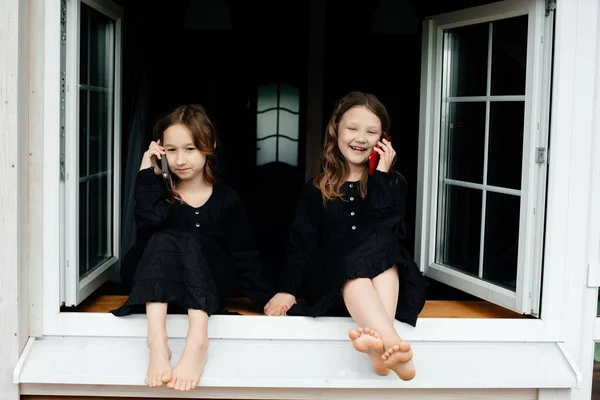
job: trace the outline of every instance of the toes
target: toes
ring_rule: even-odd
[[[175,377],[171,377],[173,378],[168,382],[166,386],[171,389],[174,389],[175,385],[177,379]]]
[[[193,381],[192,379],[191,388],[192,389],[193,389],[197,386],[198,382],[198,381],[199,380],[195,379]]]
[[[171,379],[171,372],[163,372],[160,381],[162,383],[166,383],[170,381]]]
[[[175,382],[174,383],[174,390],[179,391],[181,386],[182,380],[181,378],[176,378]]]
[[[355,330],[350,330],[348,333],[348,335],[351,340],[355,340],[360,336],[358,332]]]
[[[362,328],[358,328],[358,334],[361,335],[364,333],[364,329]]]
[[[191,388],[192,383],[191,380],[188,380],[186,383],[185,387],[185,391],[189,391]]]

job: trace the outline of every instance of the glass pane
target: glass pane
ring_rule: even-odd
[[[519,233],[520,197],[499,193],[487,192],[484,248],[483,278],[515,290],[516,286]]]
[[[112,153],[109,149],[109,145],[113,142],[112,134],[113,130],[109,128],[113,124],[109,119],[109,110],[112,106],[111,99],[107,93],[92,91],[90,94],[90,106],[89,115],[94,117],[90,118],[89,135],[89,174],[95,174],[109,170],[112,162]]]
[[[257,111],[260,112],[272,108],[276,108],[278,103],[277,95],[278,96],[276,84],[269,84],[258,88]]]
[[[297,114],[293,114],[289,112],[284,110],[279,110],[279,128],[278,132],[280,135],[284,135],[296,140],[298,139],[299,121],[299,117]]]
[[[89,43],[90,19],[90,13],[95,12],[90,7],[83,3],[81,3],[80,30],[80,75],[79,79],[81,84],[88,85],[89,83],[89,72],[88,68],[89,64],[89,53],[90,49]]]
[[[443,120],[443,126],[446,137],[446,171],[444,176],[449,179],[479,183],[483,182],[483,171],[485,128],[485,103],[475,102],[467,103],[447,103],[448,114]]]
[[[446,30],[444,35],[443,60],[445,81],[443,87],[447,88],[446,95],[451,96],[482,96],[486,95],[487,84],[489,23],[485,23]]]
[[[525,89],[526,70],[527,52],[527,43],[528,15],[516,17],[492,22],[493,37],[492,49],[491,92],[492,95],[525,95]]]
[[[438,253],[436,257],[436,262],[476,276],[479,272],[479,263],[482,201],[482,192],[479,190],[449,185],[444,185],[441,198],[438,217],[441,222],[438,228]]]
[[[80,260],[79,271],[81,280],[88,273],[101,263],[111,257],[110,243],[112,243],[112,229],[110,229],[109,219],[112,214],[112,207],[108,197],[110,190],[109,186],[113,178],[109,175],[104,175],[80,184],[80,215],[82,220],[80,222],[80,228],[85,228],[80,230]]]
[[[286,138],[281,137],[279,138],[278,149],[279,147],[278,161],[294,166],[297,166],[298,152],[298,143],[290,140]]]
[[[86,63],[87,70],[83,70],[84,64],[83,57],[84,51],[82,51],[82,60],[80,61],[82,69],[79,75],[88,77],[87,81],[81,80],[81,83],[86,83],[93,86],[107,88],[112,84],[114,59],[114,21],[97,11],[82,3],[81,8],[82,11],[81,20],[87,19],[86,31],[81,30],[81,47],[86,49],[89,59]]]
[[[522,155],[523,149],[524,110],[525,102],[490,102],[490,121],[488,151],[488,172],[487,183],[490,185],[508,188],[517,189],[521,188]]]
[[[88,6],[82,3],[81,8],[80,43],[80,82],[81,86],[79,104],[79,197],[79,271],[81,279],[101,263],[112,256],[112,196],[113,178],[112,171],[114,135],[112,109],[113,105],[114,65],[114,21]]]
[[[284,108],[293,112],[299,113],[299,99],[298,88],[285,84],[280,84],[280,96],[279,107]]]
[[[79,129],[79,171],[80,177],[87,176],[88,174],[88,148],[89,144],[88,140],[90,135],[89,128],[88,108],[89,100],[89,92],[84,89],[80,89],[80,94],[79,98],[80,104]]]
[[[263,140],[257,141],[257,165],[262,165],[267,163],[277,161],[277,147],[276,149],[277,141],[277,137],[272,137]]]
[[[279,112],[275,109],[257,114],[257,138],[259,139],[268,136],[277,134],[277,112]]]

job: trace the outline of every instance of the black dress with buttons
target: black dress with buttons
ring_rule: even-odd
[[[151,302],[169,303],[175,310],[200,309],[210,315],[221,310],[222,301],[238,286],[253,303],[263,307],[274,294],[274,287],[261,276],[261,264],[259,255],[245,210],[236,192],[229,186],[219,183],[215,184],[211,195],[203,206],[196,208],[180,202],[169,203],[161,179],[149,168],[138,172],[135,191],[138,237],[135,245],[125,258],[121,273],[124,285],[131,291],[128,299],[122,307],[111,312],[115,315],[122,316],[143,310],[145,304]]]
[[[324,314],[340,296],[342,286],[346,281],[359,278],[374,278],[394,265],[398,267],[400,288],[396,314],[396,319],[415,326],[417,318],[425,303],[425,281],[416,264],[402,243],[406,230],[404,220],[406,185],[401,177],[377,171],[368,179],[367,195],[364,199],[360,196],[359,182],[346,182],[342,187],[343,198],[323,204],[321,193],[311,179],[304,187],[290,231],[287,252],[288,256],[279,287],[279,291],[303,296],[306,300],[306,305],[296,304],[288,311],[288,315],[306,315],[316,317]]]

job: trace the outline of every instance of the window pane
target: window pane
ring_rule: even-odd
[[[89,56],[90,46],[89,42],[90,20],[90,13],[95,12],[90,7],[83,3],[81,3],[80,34],[80,69],[79,73],[80,75],[79,79],[81,84],[88,85],[89,83]]]
[[[443,185],[438,217],[440,222],[438,229],[438,250],[436,258],[436,262],[462,271],[477,276],[479,271],[480,242],[482,203],[482,192],[478,190],[450,185]]]
[[[487,192],[484,248],[483,278],[515,290],[516,286],[519,232],[520,197],[499,193]]]
[[[112,161],[112,152],[108,150],[110,145],[113,141],[112,135],[113,130],[109,128],[113,124],[109,119],[109,109],[111,106],[111,99],[107,93],[92,91],[90,94],[90,108],[89,113],[90,117],[89,136],[89,174],[95,174],[101,172],[107,171]]]
[[[279,110],[279,127],[278,134],[287,136],[293,139],[298,139],[299,121],[299,117],[297,114],[293,114],[285,110]]]
[[[86,89],[81,89],[79,98],[80,104],[79,129],[79,173],[80,177],[87,176],[89,172],[88,167],[88,148],[89,144],[88,139],[90,134],[89,129],[88,107],[89,103],[89,93]]]
[[[525,95],[525,89],[526,68],[527,54],[527,41],[528,15],[500,20],[492,23],[493,36],[492,51],[491,90],[491,95]]]
[[[484,144],[485,134],[485,103],[470,102],[468,103],[447,103],[448,114],[443,120],[443,126],[446,137],[446,172],[442,175],[450,179],[478,183],[482,183],[483,177]]]
[[[280,84],[280,96],[279,107],[284,108],[293,112],[299,113],[299,101],[298,88],[284,84]]]
[[[488,151],[489,151],[487,184],[507,188],[517,189],[521,188],[522,155],[523,149],[524,109],[524,102],[491,102],[490,107],[490,121]]]
[[[276,108],[278,104],[277,97],[278,96],[277,89],[277,84],[269,84],[258,88],[257,111],[260,112],[267,110],[267,109]]]
[[[112,171],[114,138],[114,125],[112,109],[114,105],[114,32],[115,26],[112,20],[90,7],[81,3],[80,50],[79,142],[79,271],[81,279],[105,260],[112,256],[112,196],[114,184]]]
[[[88,76],[88,82],[80,81],[89,85],[107,88],[112,81],[114,56],[113,58],[114,44],[114,22],[106,16],[87,6],[81,3],[82,17],[82,21],[88,18],[87,31],[81,31],[81,47],[87,47],[86,53],[90,54],[87,66],[89,71],[84,70],[80,71],[82,76]]]
[[[446,30],[444,36],[444,50],[443,54],[444,76],[445,81],[443,85],[447,89],[446,93],[450,96],[486,96],[487,81],[489,24],[485,23]]]
[[[109,220],[112,214],[112,205],[108,198],[110,191],[109,185],[113,184],[111,176],[104,175],[81,183],[80,186],[80,258],[79,271],[81,280],[89,272],[111,256],[111,250],[108,244],[112,243],[112,229],[110,229]]]
[[[279,138],[278,149],[279,147],[278,161],[294,166],[297,166],[298,152],[298,142],[292,141],[286,138],[281,137]]]
[[[277,143],[277,137],[271,137],[263,140],[257,141],[257,158],[256,165],[262,165],[271,162],[277,161],[276,147]]]
[[[268,136],[277,134],[277,116],[278,110],[275,109],[257,114],[257,138],[260,139]]]

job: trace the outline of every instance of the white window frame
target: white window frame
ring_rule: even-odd
[[[568,258],[581,259],[579,243],[586,243],[586,231],[574,229],[569,220],[569,215],[581,212],[581,202],[569,202],[569,192],[563,189],[571,184],[583,183],[579,177],[586,167],[573,162],[576,156],[569,149],[579,140],[572,125],[574,99],[578,93],[585,93],[585,88],[573,86],[585,75],[572,73],[580,59],[574,45],[579,37],[575,16],[580,10],[576,7],[567,6],[567,13],[557,15],[557,23],[563,30],[560,34],[560,45],[555,48],[554,68],[560,73],[560,78],[553,83],[553,93],[564,94],[555,96],[552,105],[552,161],[549,175],[545,261],[543,280],[542,314],[540,319],[482,319],[428,318],[420,319],[415,330],[397,322],[397,328],[407,340],[489,341],[514,342],[559,342],[566,336],[568,322],[573,322],[575,317],[568,314],[568,307],[573,304],[570,295],[582,289],[574,283],[567,287],[564,281],[565,271],[569,268]],[[46,45],[44,49],[44,97],[43,130],[38,133],[43,136],[43,187],[41,248],[43,253],[42,264],[32,266],[32,275],[43,275],[43,291],[37,307],[31,307],[30,319],[41,318],[43,322],[40,336],[146,337],[146,322],[143,314],[121,319],[106,313],[60,313],[60,216],[57,211],[60,206],[59,160],[60,148],[60,106],[57,101],[60,97],[60,20],[60,0],[47,0],[44,5]],[[347,328],[355,325],[347,318],[290,318],[213,316],[209,325],[209,337],[250,339],[261,338],[275,339],[279,338],[347,340]],[[187,318],[180,315],[170,315],[168,319],[168,331],[171,338],[184,338],[187,330]],[[579,277],[582,273],[575,269],[574,276]],[[597,31],[586,26],[587,32]],[[566,243],[565,232],[570,232]],[[583,184],[579,190],[585,192]],[[419,191],[424,189],[420,183]]]
[[[66,4],[65,94],[65,146],[65,170],[64,179],[61,184],[64,195],[61,212],[64,216],[64,260],[60,264],[64,271],[60,271],[64,278],[64,303],[68,306],[76,306],[107,280],[110,267],[119,261],[120,223],[121,116],[121,63],[122,9],[111,2],[100,0],[68,0]],[[115,61],[113,67],[113,82],[108,83],[114,88],[113,108],[108,111],[113,123],[113,135],[108,145],[113,152],[111,165],[107,166],[112,173],[114,183],[109,194],[112,201],[113,216],[107,223],[112,232],[111,250],[113,255],[91,271],[84,279],[79,278],[79,242],[80,238],[79,191],[79,134],[80,92],[79,88],[80,48],[80,8],[83,3],[115,21],[114,42]]]
[[[544,2],[533,0],[509,0],[432,17],[423,23],[423,46],[418,185],[417,192],[417,213],[415,255],[425,275],[487,300],[523,314],[539,315],[543,222],[544,221],[546,168],[535,163],[534,152],[536,147],[548,148],[547,142],[550,70],[542,61],[551,57],[552,18],[546,18]],[[440,116],[442,97],[442,59],[444,30],[513,17],[529,14],[526,87],[524,96],[504,96],[512,98],[525,99],[522,174],[522,186],[520,191],[519,248],[516,291],[511,291],[500,286],[468,275],[435,262],[437,238],[437,218],[441,131]],[[545,45],[541,38],[548,38]],[[535,138],[528,132],[534,132]],[[475,99],[481,101],[483,97]]]

